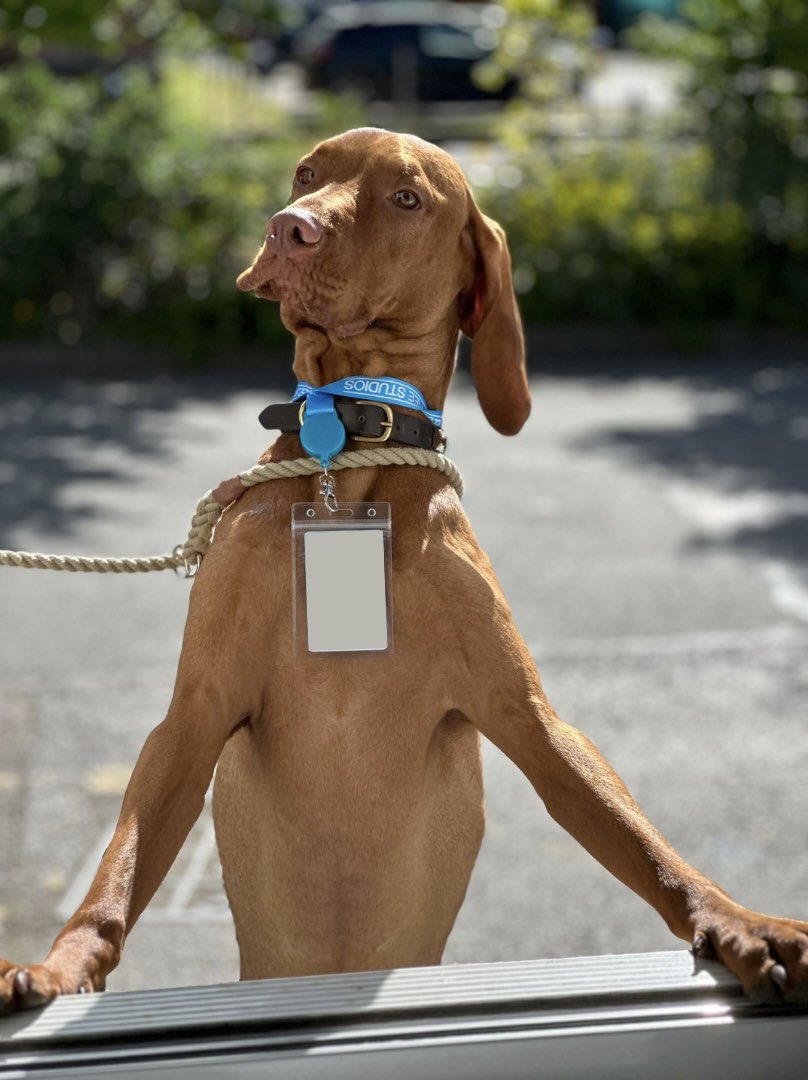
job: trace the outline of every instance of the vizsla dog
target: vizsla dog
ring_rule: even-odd
[[[619,778],[587,738],[554,714],[492,570],[446,477],[424,467],[387,465],[337,473],[340,501],[388,501],[392,508],[392,583],[395,647],[388,655],[302,652],[293,648],[290,507],[319,499],[317,476],[278,480],[244,490],[231,480],[217,490],[228,505],[193,586],[175,690],[167,717],[148,737],[125,795],[119,822],[86,898],[38,966],[0,961],[0,1005],[6,1009],[37,1005],[60,994],[100,990],[119,961],[125,939],[174,860],[198,814],[215,770],[213,809],[224,882],[235,922],[243,979],[438,964],[467,887],[484,829],[479,734],[490,738],[528,777],[550,814],[611,872],[654,907],[671,930],[702,955],[716,955],[736,974],[748,993],[763,1000],[808,1001],[808,923],[754,914],[685,862],[648,821]],[[441,409],[452,376],[460,330],[473,340],[472,375],[485,417],[502,434],[518,433],[530,411],[522,334],[503,231],[479,211],[459,167],[445,152],[417,138],[362,128],[322,142],[297,167],[290,206],[270,219],[267,240],[238,287],[279,303],[283,322],[296,337],[294,374],[315,388],[349,376],[394,376],[417,387],[432,410]],[[298,434],[285,433],[268,449],[264,461],[303,457]]]

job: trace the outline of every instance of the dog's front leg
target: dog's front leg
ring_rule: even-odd
[[[60,994],[103,990],[108,973],[118,964],[126,937],[168,871],[204,804],[205,793],[225,740],[250,711],[245,691],[248,681],[243,659],[247,652],[238,612],[241,598],[224,580],[217,589],[214,545],[194,585],[174,695],[166,719],[149,735],[130,779],[117,826],[86,898],[57,937],[42,964],[24,965],[0,959],[0,1011],[38,1005]]]
[[[757,1000],[808,1002],[808,922],[766,916],[744,908],[712,881],[688,864],[651,824],[616,773],[586,736],[557,717],[545,698],[532,658],[517,632],[495,584],[489,579],[485,588],[496,590],[493,617],[490,603],[466,604],[466,614],[479,610],[485,621],[467,617],[462,626],[464,656],[470,658],[469,670],[492,673],[481,694],[479,680],[468,680],[475,695],[463,705],[463,711],[528,777],[552,817],[588,850],[603,866],[656,909],[674,934],[692,944],[697,955],[719,957],[738,977],[747,993]],[[470,573],[464,570],[467,596]]]
[[[220,748],[212,740],[202,743],[194,727],[195,713],[172,708],[165,721],[148,736],[127,789],[116,829],[85,900],[58,935],[44,963],[24,968],[6,965],[6,1004],[11,1004],[12,991],[22,1006],[39,1004],[59,994],[103,989],[107,975],[118,964],[124,940],[170,867],[190,829],[199,814]]]

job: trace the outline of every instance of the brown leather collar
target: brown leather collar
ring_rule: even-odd
[[[375,444],[391,441],[441,452],[445,450],[447,440],[442,430],[437,428],[429,421],[386,405],[359,401],[346,398],[335,398],[335,405],[338,416],[345,427],[348,438],[360,442]],[[289,433],[299,432],[302,423],[303,401],[269,405],[259,414],[259,421],[264,428]]]

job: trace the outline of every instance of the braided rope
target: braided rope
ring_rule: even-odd
[[[72,572],[135,573],[185,568],[186,576],[191,576],[206,552],[224,507],[217,502],[209,490],[198,502],[186,540],[170,554],[139,558],[110,558],[44,554],[18,551],[0,550],[0,566],[68,571]],[[443,455],[434,451],[411,448],[376,447],[354,451],[344,452],[336,456],[329,467],[330,471],[382,465],[415,465],[433,468],[445,475],[461,497],[463,490],[462,478],[455,464]],[[315,459],[307,457],[290,461],[259,464],[240,474],[239,479],[246,488],[272,480],[322,473],[322,467]]]

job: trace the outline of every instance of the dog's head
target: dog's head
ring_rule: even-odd
[[[362,350],[363,343],[384,341],[386,353],[402,356],[428,345],[438,365],[450,364],[459,328],[472,339],[472,374],[485,415],[496,429],[510,435],[519,430],[530,412],[522,329],[512,285],[509,254],[503,230],[479,210],[457,163],[441,149],[416,137],[367,128],[354,130],[321,143],[297,165],[290,204],[270,219],[265,242],[252,265],[238,277],[238,288],[281,303],[282,321],[295,334],[315,330],[342,346]]]

